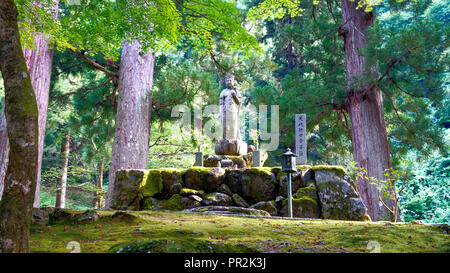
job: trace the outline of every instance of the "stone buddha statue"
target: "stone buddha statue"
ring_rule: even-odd
[[[242,155],[247,153],[247,144],[241,140],[239,116],[240,112],[239,110],[242,100],[242,96],[238,90],[234,87],[234,76],[230,71],[226,77],[226,89],[223,90],[220,95],[220,117],[222,128],[222,138],[215,146],[215,153],[218,155]]]

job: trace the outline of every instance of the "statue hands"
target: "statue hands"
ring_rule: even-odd
[[[240,105],[241,104],[241,100],[242,96],[239,91],[235,88],[232,89],[233,91],[232,95],[233,99],[237,105]]]

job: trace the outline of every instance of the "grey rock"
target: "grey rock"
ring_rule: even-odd
[[[97,211],[91,210],[89,210],[85,212],[78,218],[78,222],[86,223],[90,222],[94,222],[98,220],[100,217],[99,213]]]
[[[269,201],[275,199],[275,195],[277,188],[277,181],[274,174],[270,172],[270,169],[266,168],[253,168],[249,169],[245,169],[244,171],[238,170],[234,170],[230,171],[226,182],[232,191],[233,192],[238,194],[251,204],[252,204],[262,201]]]
[[[250,206],[250,208],[267,211],[271,216],[275,216],[278,215],[278,212],[274,201],[262,201]]]
[[[202,190],[206,192],[215,192],[223,182],[226,176],[226,171],[222,168],[208,168],[194,167],[196,168],[191,168],[187,170],[184,174],[184,183],[185,187],[190,188],[196,190]]]
[[[180,203],[181,201],[181,205],[182,209],[188,209],[201,206],[202,198],[196,195],[190,195],[187,197],[182,197]]]
[[[233,194],[233,193],[229,187],[225,184],[221,184],[218,189],[218,192],[226,194],[230,196],[234,195]]]
[[[231,197],[223,193],[216,192],[214,193],[209,194],[202,200],[202,204],[208,206],[228,206],[232,205],[233,201]]]
[[[337,174],[332,171],[324,170],[317,170],[315,173],[315,178],[322,215],[323,219],[350,220],[364,220],[367,210],[361,199],[351,184],[340,178]]]
[[[248,208],[237,207],[219,206],[208,206],[204,207],[200,207],[186,210],[183,211],[187,212],[208,213],[216,214],[237,215],[263,216],[271,216],[268,212],[261,210],[254,209]]]
[[[111,199],[111,208],[118,210],[125,210],[129,207],[133,200],[135,200],[139,192],[139,187],[148,172],[147,170],[119,170],[116,175],[115,179],[113,195]],[[139,209],[138,207],[134,209]]]
[[[54,209],[55,208],[47,207],[44,207],[40,208],[33,208],[32,215],[32,223],[41,226],[48,225],[49,223],[50,213],[52,213]]]
[[[249,205],[242,197],[237,194],[234,194],[231,196],[233,201],[237,206],[242,207],[249,207]]]

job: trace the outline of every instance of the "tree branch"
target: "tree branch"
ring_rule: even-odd
[[[86,88],[82,90],[78,91],[71,92],[64,94],[56,96],[54,97],[57,98],[62,98],[73,95],[77,94],[81,94],[92,91],[106,85],[108,83],[114,78],[112,77],[111,77],[106,80],[106,81],[99,85],[98,86]]]
[[[94,60],[90,59],[84,55],[84,52],[80,52],[70,49],[72,52],[84,60],[93,67],[111,76],[118,76],[116,72],[111,71],[107,69],[98,63]]]

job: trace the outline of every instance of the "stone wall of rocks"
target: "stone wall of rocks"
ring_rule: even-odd
[[[198,208],[205,207],[219,207],[246,208],[264,211],[273,216],[287,216],[287,175],[282,172],[280,167],[268,167],[239,169],[235,170],[229,169],[206,167],[193,167],[185,170],[167,169],[133,170],[121,170],[117,172],[116,179],[117,193],[114,197],[113,209],[128,210],[187,210],[194,211]],[[303,166],[297,166],[298,171],[292,174],[293,210],[293,216],[301,218],[314,218],[363,221],[370,220],[363,203],[357,192],[354,184],[343,168],[336,166]]]

